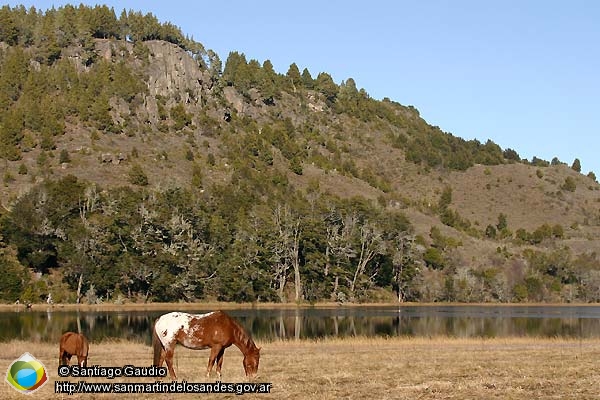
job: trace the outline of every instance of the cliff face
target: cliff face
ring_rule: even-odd
[[[182,104],[194,114],[206,104],[214,86],[214,79],[206,69],[188,53],[175,44],[158,40],[142,42],[143,52],[137,54],[132,43],[123,41],[103,40],[97,40],[95,45],[98,56],[109,62],[129,62],[137,72],[141,72],[148,91],[143,94],[143,106],[136,111],[146,124],[157,125],[160,119],[157,101],[160,97],[164,102],[164,106],[168,109],[177,104]],[[122,113],[130,115],[132,110],[128,110],[127,104],[113,100],[112,106],[119,112],[113,113],[113,118],[117,123],[122,122]],[[81,72],[85,71],[81,54],[81,49],[70,50],[70,57],[79,67]]]
[[[146,71],[148,75],[148,87],[150,96],[160,96],[177,99],[184,104],[193,104],[198,105],[202,103],[202,96],[212,89],[212,80],[208,71],[201,69],[199,63],[179,47],[173,44],[160,41],[149,41],[145,43],[150,52]]]

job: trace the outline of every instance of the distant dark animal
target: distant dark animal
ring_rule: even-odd
[[[177,343],[191,349],[211,349],[206,375],[208,378],[215,362],[217,377],[221,379],[221,371],[225,349],[233,344],[237,346],[244,355],[243,364],[246,376],[250,379],[256,375],[259,366],[260,350],[239,323],[222,311],[217,311],[204,314],[191,314],[180,312],[174,312],[163,315],[156,320],[153,331],[153,346],[154,352],[153,365],[161,367],[165,360],[172,379],[177,379],[173,367],[173,360],[174,350]]]
[[[70,360],[73,355],[77,356],[78,365],[83,367],[87,366],[87,361],[89,349],[89,343],[86,337],[82,334],[71,332],[65,332],[60,339],[59,354],[59,365],[69,365]]]

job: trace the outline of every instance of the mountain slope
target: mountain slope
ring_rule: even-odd
[[[268,60],[261,64],[233,51],[222,68],[219,56],[169,30],[170,24],[156,25],[156,33],[140,39],[117,32],[134,31],[135,18],[152,18],[133,13],[119,17],[100,6],[35,15],[36,24],[66,15],[93,25],[88,15],[108,15],[116,27],[82,31],[55,48],[42,41],[24,39],[26,10],[2,8],[1,19],[15,24],[17,36],[2,34],[0,61],[2,87],[0,125],[4,188],[0,197],[2,204],[2,261],[9,272],[3,284],[20,281],[20,289],[3,296],[7,301],[20,296],[36,301],[52,292],[55,299],[97,301],[214,299],[244,301],[334,300],[495,301],[598,301],[600,276],[600,187],[593,176],[584,176],[561,162],[522,161],[514,151],[489,142],[466,141],[427,124],[413,107],[372,99],[350,79],[337,85],[326,72],[314,77],[292,65],[285,75],[274,71]]]

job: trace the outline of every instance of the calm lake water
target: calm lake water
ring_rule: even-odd
[[[520,337],[525,336],[583,338],[600,338],[600,306],[498,306],[440,305],[436,306],[393,306],[274,309],[250,309],[228,310],[257,340],[361,336],[374,337],[399,336],[423,337],[432,336],[471,337]],[[0,312],[0,342],[16,339],[56,342],[63,332],[81,330],[93,341],[111,338],[136,339],[151,344],[151,328],[155,319],[168,311],[134,311],[94,312],[60,311],[53,310],[45,312],[34,311]],[[187,312],[196,313],[205,313],[213,310],[199,308]]]

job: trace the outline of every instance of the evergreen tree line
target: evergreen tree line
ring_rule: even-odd
[[[372,301],[397,299],[403,301],[600,301],[600,275],[595,254],[573,257],[567,248],[546,252],[526,250],[521,254],[510,254],[501,247],[484,262],[488,267],[481,269],[465,267],[455,251],[462,244],[433,227],[428,238],[414,235],[410,222],[401,212],[384,209],[360,198],[343,200],[317,192],[307,197],[285,186],[266,199],[250,194],[243,180],[231,186],[214,186],[204,192],[177,188],[160,191],[129,187],[101,188],[69,175],[59,180],[41,183],[21,198],[14,207],[0,218],[0,295],[3,301],[43,301],[49,293],[55,301],[67,302],[136,301],[195,301],[204,299],[241,302],[258,301]],[[498,227],[506,222],[501,216]]]
[[[161,40],[176,44],[196,56],[203,57],[206,53],[202,45],[190,38],[184,36],[179,28],[168,22],[162,23],[151,13],[144,14],[135,11],[123,9],[118,17],[113,9],[105,5],[87,6],[81,4],[77,6],[69,5],[62,6],[57,9],[53,7],[45,11],[38,10],[34,7],[27,9],[23,6],[11,7],[6,5],[0,8],[0,41],[12,46],[36,47],[40,55],[48,56],[53,52],[53,57],[43,57],[38,60],[50,63],[58,58],[62,49],[72,46],[88,46],[91,39],[109,39],[134,41]]]
[[[0,279],[0,292],[5,300],[25,299],[37,302],[52,292],[54,300],[74,302],[83,298],[113,300],[120,298],[166,301],[209,299],[229,301],[267,301],[368,300],[377,287],[392,286],[415,275],[417,260],[405,257],[410,254],[410,224],[402,214],[385,212],[360,199],[345,201],[326,196],[311,204],[288,188],[282,188],[277,200],[257,202],[254,195],[247,196],[245,183],[224,187],[216,186],[205,192],[176,189],[159,192],[126,187],[103,189],[70,176],[57,181],[48,180],[25,195],[1,219],[3,275]],[[63,278],[57,282],[32,285],[26,269],[25,265],[46,278],[50,272]],[[403,273],[396,277],[398,261],[394,261],[397,246],[404,246]]]

